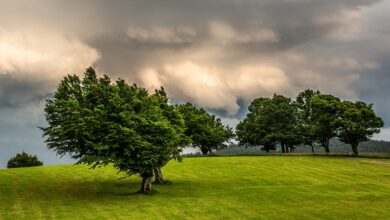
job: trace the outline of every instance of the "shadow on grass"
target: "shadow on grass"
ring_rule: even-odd
[[[65,200],[77,201],[82,203],[91,201],[92,202],[123,201],[124,197],[126,200],[141,199],[144,197],[154,196],[164,192],[165,195],[174,196],[183,196],[188,188],[193,189],[198,188],[199,183],[183,180],[185,181],[176,181],[174,182],[169,180],[164,184],[152,184],[152,191],[148,193],[140,193],[138,192],[141,185],[141,179],[133,179],[121,180],[116,179],[102,180],[97,179],[91,180],[70,179],[65,181],[51,182],[50,184],[42,183],[36,183],[32,186],[24,189],[24,191],[28,193],[23,196],[26,198],[32,197],[37,202],[43,202]],[[175,190],[171,190],[172,187],[175,187]]]

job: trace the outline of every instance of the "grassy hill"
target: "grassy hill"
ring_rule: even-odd
[[[113,168],[109,167],[91,170],[81,165],[68,165],[0,170],[0,219],[31,219],[35,218],[50,219],[205,219],[358,219],[390,219],[390,160],[382,159],[330,157],[286,156],[245,156],[240,157],[207,157],[185,158],[183,163],[172,162],[162,170],[172,184],[154,186],[159,192],[151,195],[131,194],[138,190],[140,179],[135,176],[121,181]]]

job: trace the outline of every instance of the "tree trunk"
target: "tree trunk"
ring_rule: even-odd
[[[356,157],[358,156],[358,151],[357,147],[358,149],[358,144],[351,144],[353,153],[353,156]]]
[[[324,143],[325,152],[328,153],[330,152],[329,145],[329,140],[327,137]]]
[[[151,183],[151,179],[153,178],[150,177],[143,177],[142,183],[141,186],[141,190],[140,188],[139,193],[146,193],[151,192],[152,187]]]
[[[154,169],[155,181],[156,184],[164,184],[165,182],[165,181],[162,174],[161,168],[160,166]]]
[[[285,150],[285,144],[283,143],[281,143],[282,153],[283,153],[287,152]]]
[[[207,155],[209,151],[209,149],[205,148],[200,148],[202,153],[202,155]]]
[[[328,153],[330,152],[329,145],[325,145],[324,148],[325,148],[325,152]]]
[[[314,145],[313,144],[309,145],[311,146],[312,153],[315,153],[314,149]]]

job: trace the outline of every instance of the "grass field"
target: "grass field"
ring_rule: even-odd
[[[31,219],[35,218],[50,219],[390,219],[390,160],[386,159],[328,157],[289,156],[243,156],[239,157],[210,157],[184,158],[183,163],[171,162],[163,170],[165,177],[173,183],[154,187],[159,192],[151,195],[131,194],[139,190],[140,178],[135,176],[124,180],[118,180],[115,170],[110,167],[91,170],[81,165],[68,165],[0,170],[0,219]]]

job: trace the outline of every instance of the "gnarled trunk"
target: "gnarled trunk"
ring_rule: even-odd
[[[142,183],[141,186],[141,190],[140,188],[139,193],[146,193],[151,192],[152,188],[152,184],[151,182],[152,178],[150,177],[143,177]]]
[[[283,143],[281,143],[282,153],[283,153],[287,152],[285,150],[285,144]]]
[[[314,149],[314,145],[313,144],[309,145],[311,146],[312,153],[315,153]]]
[[[324,149],[325,147],[325,152],[328,153],[330,152],[329,145],[329,138],[326,138],[326,139],[323,144]]]
[[[160,166],[154,169],[155,181],[156,184],[164,184],[165,182],[165,181],[162,174],[161,168]]]
[[[353,156],[356,157],[358,156],[358,144],[351,144],[353,153]]]
[[[328,153],[330,152],[329,145],[325,145],[324,148],[325,148],[325,152]]]
[[[205,147],[201,147],[200,150],[201,148],[202,155],[207,155],[209,153],[209,149]]]

